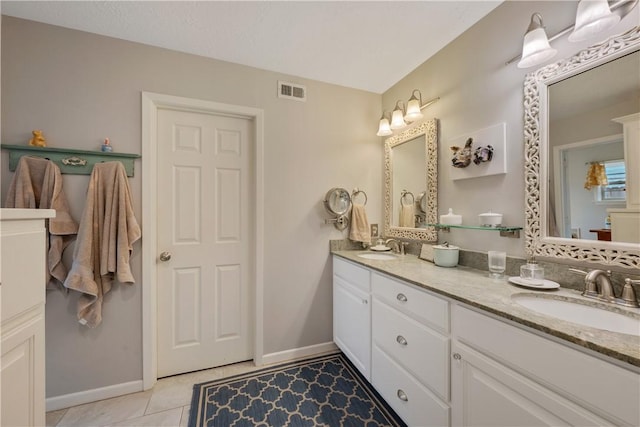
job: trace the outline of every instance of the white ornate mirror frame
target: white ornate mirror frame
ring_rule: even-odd
[[[437,119],[430,119],[385,140],[385,191],[384,195],[385,205],[385,223],[384,232],[385,236],[414,240],[437,241],[437,232],[434,227],[418,228],[397,227],[392,225],[393,211],[392,195],[393,181],[393,174],[392,149],[396,146],[411,140],[423,134],[425,135],[426,153],[425,160],[426,182],[426,223],[437,224],[437,166],[438,126]]]
[[[560,261],[596,263],[609,267],[629,268],[640,269],[640,245],[631,243],[610,242],[549,237],[547,231],[548,187],[548,116],[547,89],[549,85],[585,71],[640,49],[640,26],[584,50],[569,58],[542,68],[526,75],[524,86],[525,189],[526,195],[525,206],[525,227],[526,251],[528,255]]]

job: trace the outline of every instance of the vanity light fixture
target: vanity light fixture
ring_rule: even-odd
[[[392,134],[392,129],[391,131],[389,120],[387,117],[387,113],[383,112],[382,116],[379,123],[379,127],[378,131],[376,135],[379,136],[388,136]]]
[[[421,92],[417,89],[414,89],[405,109],[404,103],[401,100],[397,101],[390,120],[388,113],[383,113],[381,118],[380,118],[377,136],[388,136],[392,134],[394,130],[403,129],[409,123],[422,119],[424,116],[421,111],[423,109],[438,101],[441,98],[437,97],[423,104]]]
[[[520,59],[518,63],[518,68],[527,68],[539,65],[552,58],[557,51],[551,47],[549,43],[570,32],[573,33],[567,38],[572,42],[583,41],[614,26],[638,5],[639,0],[580,0],[576,15],[576,24],[564,29],[558,33],[547,39],[542,20],[542,16],[538,13],[534,13],[524,38],[522,55],[513,58],[505,63],[508,65]]]
[[[516,66],[519,68],[526,68],[540,64],[552,58],[558,52],[551,47],[543,25],[542,16],[538,13],[533,13],[530,24],[525,34],[523,44],[522,57]]]
[[[574,30],[567,39],[571,42],[577,42],[585,40],[598,33],[609,29],[618,24],[621,19],[619,15],[612,13],[607,0],[581,0],[578,5]]]
[[[398,100],[393,111],[390,126],[392,130],[400,129],[404,128],[407,124],[404,120],[404,116],[405,112],[404,104],[402,101]]]

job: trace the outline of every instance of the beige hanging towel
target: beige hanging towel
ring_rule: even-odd
[[[134,215],[130,189],[124,166],[119,162],[95,163],[90,179],[85,205],[80,224],[72,267],[64,284],[68,288],[82,293],[78,302],[77,315],[79,322],[90,327],[98,326],[102,321],[102,309],[103,297],[111,290],[114,279],[122,283],[135,283],[129,263],[133,245],[141,236],[141,230]]]
[[[371,240],[369,224],[364,204],[357,203],[353,203],[352,208],[350,233],[349,238],[354,241],[370,244]]]
[[[415,227],[414,212],[414,208],[413,204],[402,204],[400,208],[399,227],[408,227],[413,228]]]
[[[49,160],[36,157],[22,156],[19,161],[9,188],[5,202],[5,208],[56,209],[56,216],[47,220],[46,225],[48,233],[47,268],[47,289],[64,289],[62,285],[67,275],[67,269],[62,260],[63,252],[76,237],[78,230],[78,224],[71,216],[66,196],[63,189],[61,172],[58,166]]]
[[[603,164],[596,162],[590,164],[587,174],[584,186],[585,189],[590,190],[594,187],[599,186],[607,185],[608,183],[605,168]]]

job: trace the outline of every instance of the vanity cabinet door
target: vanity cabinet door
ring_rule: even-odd
[[[591,425],[600,426],[611,425],[640,426],[640,373],[625,369],[614,364],[476,311],[455,304],[452,313],[452,401],[454,425]]]
[[[333,295],[333,339],[336,344],[359,370],[368,381],[371,376],[371,322],[370,295],[363,271],[368,275],[370,271],[334,258]],[[356,277],[360,281],[357,285],[346,280],[343,276]],[[339,268],[334,268],[337,262]]]
[[[512,427],[541,426],[596,426],[601,427],[614,425],[525,377],[501,364],[462,344],[454,341],[452,348],[451,380],[452,384],[452,426],[508,426]]]

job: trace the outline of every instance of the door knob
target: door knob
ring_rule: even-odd
[[[163,251],[159,256],[160,261],[161,261],[165,262],[170,260],[171,258],[171,253],[167,251]]]

